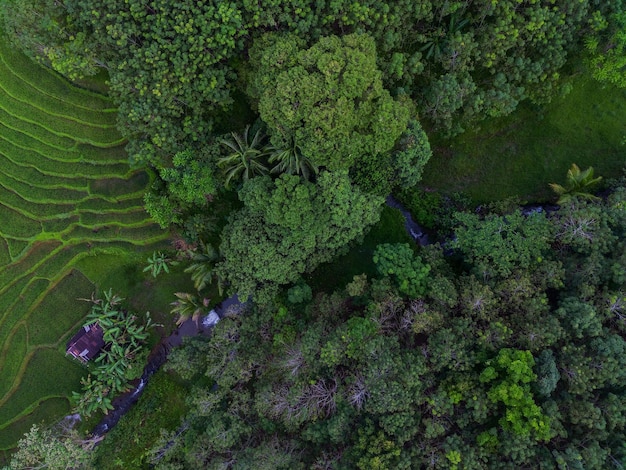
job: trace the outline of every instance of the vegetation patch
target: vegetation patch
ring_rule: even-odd
[[[62,417],[70,411],[70,405],[68,399],[60,397],[55,397],[43,401],[32,413],[25,417],[17,420],[8,425],[0,430],[0,449],[4,449],[11,448],[15,442],[15,436],[20,436],[29,431],[33,423],[43,423],[52,424],[51,417]]]
[[[339,256],[331,262],[320,265],[317,269],[305,278],[314,290],[321,291],[339,285],[344,285],[352,280],[353,276],[363,274],[373,277],[377,274],[376,267],[372,260],[373,253],[377,245],[384,243],[414,243],[406,232],[404,225],[404,219],[399,210],[385,206],[382,211],[380,220],[363,239],[363,243],[353,245],[346,254]]]
[[[152,377],[143,394],[140,402],[131,409],[108,435],[101,445],[96,448],[95,464],[98,469],[138,469],[145,468],[148,463],[147,451],[156,445],[161,435],[161,429],[175,429],[182,425],[182,418],[188,410],[185,399],[189,389],[180,380],[165,372],[159,371]],[[115,454],[115,458],[110,457]]]
[[[22,433],[35,423],[55,421],[68,411],[70,394],[81,389],[80,381],[87,369],[65,357],[63,341],[77,330],[89,309],[89,304],[80,302],[78,298],[89,298],[94,290],[92,282],[73,266],[84,257],[91,257],[106,277],[105,271],[144,250],[148,253],[168,236],[152,222],[143,209],[142,193],[149,180],[147,173],[130,170],[122,144],[124,140],[114,128],[116,112],[110,100],[103,96],[73,87],[61,78],[14,51],[0,37],[0,221],[0,430],[0,448],[8,449],[14,446]],[[99,253],[116,253],[112,265],[98,264]]]
[[[425,168],[422,186],[445,192],[463,191],[478,203],[499,200],[514,196],[530,201],[545,201],[555,197],[548,187],[549,183],[561,180],[573,161],[583,168],[593,166],[597,175],[616,177],[620,175],[625,162],[624,153],[624,140],[626,136],[626,90],[607,85],[600,85],[586,75],[580,75],[572,80],[570,93],[543,107],[524,104],[513,114],[507,117],[488,121],[479,128],[471,130],[451,140],[436,139],[433,143],[434,156]]]
[[[64,354],[55,349],[43,348],[36,350],[34,355],[30,358],[18,385],[12,393],[4,398],[0,410],[0,422],[4,424],[33,411],[39,403],[50,397],[70,396],[72,391],[80,389],[80,378],[86,373],[83,366],[66,358]]]
[[[28,317],[29,345],[49,344],[56,343],[79,324],[89,310],[89,303],[80,301],[80,297],[93,290],[93,284],[77,270],[72,270],[57,284],[46,292],[45,298],[39,303]]]

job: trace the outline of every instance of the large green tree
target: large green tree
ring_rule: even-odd
[[[231,290],[240,294],[244,298],[261,288],[268,288],[295,282],[302,273],[311,271],[321,263],[329,261],[344,247],[363,233],[378,220],[382,198],[366,196],[351,184],[346,172],[322,172],[315,184],[304,181],[299,177],[285,174],[273,182],[270,177],[255,178],[247,182],[238,194],[245,207],[234,214],[229,224],[223,231],[220,251],[224,260],[216,266],[216,273],[231,284]]]
[[[406,127],[409,119],[409,107],[405,102],[394,100],[383,86],[382,75],[377,66],[375,42],[369,35],[354,34],[341,37],[331,36],[322,38],[307,50],[295,36],[266,35],[255,42],[250,52],[249,94],[257,105],[261,117],[268,126],[274,145],[288,148],[294,141],[315,165],[336,169],[346,169],[353,165],[356,159],[364,155],[376,156],[390,151]]]

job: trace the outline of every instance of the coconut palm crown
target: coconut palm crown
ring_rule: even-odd
[[[592,166],[583,171],[574,163],[567,173],[565,186],[553,183],[548,184],[551,188],[559,197],[557,204],[562,205],[570,202],[573,198],[578,197],[590,200],[596,200],[600,198],[590,193],[590,189],[602,180],[602,177],[593,178],[594,171]]]
[[[260,161],[269,154],[263,144],[265,136],[262,130],[258,129],[250,139],[250,127],[248,124],[241,135],[233,131],[230,137],[224,139],[220,139],[220,143],[227,148],[230,153],[226,156],[219,159],[217,165],[225,170],[225,186],[228,188],[232,180],[241,178],[244,182],[255,176],[267,174],[270,170]]]

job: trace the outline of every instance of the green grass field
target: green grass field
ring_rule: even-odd
[[[551,200],[553,195],[548,187],[549,182],[563,183],[568,169],[574,162],[582,168],[593,166],[596,174],[606,178],[619,177],[626,163],[626,90],[600,84],[583,73],[573,79],[571,92],[561,97],[555,97],[552,103],[544,107],[533,106],[525,102],[510,116],[483,122],[479,128],[465,133],[451,140],[432,138],[433,156],[425,169],[422,187],[446,192],[463,191],[479,204],[515,196],[530,202]]]
[[[65,357],[65,341],[78,330],[90,305],[77,299],[90,297],[93,291],[108,289],[113,279],[122,290],[132,274],[134,286],[146,281],[141,269],[131,270],[128,266],[142,262],[152,251],[163,247],[168,235],[153,223],[143,209],[142,196],[150,178],[145,173],[132,171],[127,164],[122,138],[115,128],[116,109],[105,96],[73,86],[54,73],[32,62],[9,47],[0,36],[0,450],[10,449],[33,423],[56,421],[70,410],[70,392],[80,390],[80,378],[87,372],[83,366]]]

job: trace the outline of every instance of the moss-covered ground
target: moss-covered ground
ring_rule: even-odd
[[[434,154],[425,169],[422,187],[445,192],[464,192],[479,204],[515,196],[530,202],[550,200],[553,196],[547,184],[551,182],[563,183],[568,169],[574,162],[582,168],[593,166],[596,174],[608,178],[620,176],[626,162],[626,90],[600,84],[582,72],[571,81],[571,92],[553,99],[551,104],[542,107],[524,103],[510,116],[483,122],[480,126],[450,140],[430,136]]]

